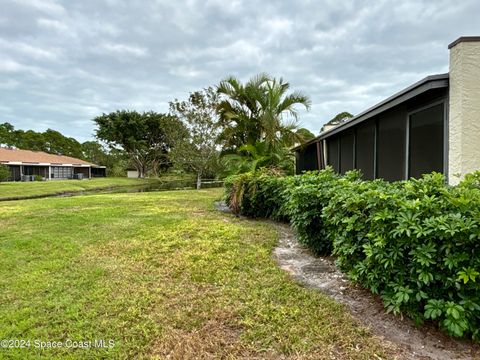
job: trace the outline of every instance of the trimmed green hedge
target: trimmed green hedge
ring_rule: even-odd
[[[247,216],[289,221],[297,233],[299,241],[307,245],[319,254],[333,253],[340,268],[354,281],[380,295],[389,312],[406,314],[417,322],[436,321],[442,329],[454,336],[480,338],[480,172],[468,176],[459,186],[453,187],[446,185],[443,175],[434,173],[420,179],[391,183],[380,180],[362,181],[359,173],[354,171],[341,176],[328,169],[291,177],[280,177],[266,173],[255,174],[249,173],[230,178],[226,182],[226,198],[232,209],[238,213]]]

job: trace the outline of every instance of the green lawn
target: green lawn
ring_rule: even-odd
[[[0,202],[0,339],[31,339],[31,347],[23,349],[0,349],[0,358],[79,358],[155,358],[186,359],[209,358],[271,358],[350,359],[394,358],[381,342],[356,323],[343,307],[319,293],[296,284],[288,275],[277,267],[271,253],[278,235],[270,224],[240,219],[214,210],[213,201],[221,196],[221,189],[149,193],[115,194]],[[34,339],[42,341],[85,341],[97,339],[113,340],[116,344],[110,349],[34,349]]]
[[[39,196],[51,195],[97,189],[136,185],[148,184],[148,183],[161,181],[158,179],[140,179],[118,178],[96,178],[89,180],[65,180],[37,182],[8,182],[0,183],[0,200],[28,198]],[[170,178],[165,178],[165,180],[170,180]]]

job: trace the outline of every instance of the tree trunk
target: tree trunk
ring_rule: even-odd
[[[138,166],[137,170],[138,172],[138,178],[142,178],[142,180],[145,176],[145,168],[142,163],[142,165]]]
[[[202,174],[203,173],[199,172],[197,174],[197,181],[196,188],[197,190],[201,189],[201,184]]]

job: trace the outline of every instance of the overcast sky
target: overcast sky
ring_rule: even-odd
[[[322,124],[341,111],[358,113],[427,75],[448,72],[448,44],[461,35],[479,35],[480,0],[442,1],[333,1],[305,0],[286,1],[188,0],[139,0],[135,1],[99,0],[64,1],[46,0],[0,0],[0,122],[10,122],[17,128],[41,131],[52,128],[83,141],[92,138],[94,127],[91,119],[97,115],[119,109],[167,111],[168,101],[176,98],[183,99],[191,92],[216,83],[229,74],[244,80],[262,71],[289,81],[293,89],[302,91],[312,98],[311,112],[300,111],[301,125],[317,134]]]

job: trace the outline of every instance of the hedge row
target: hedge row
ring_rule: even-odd
[[[471,174],[459,186],[453,187],[446,185],[443,175],[434,173],[417,180],[389,183],[381,180],[362,181],[359,172],[351,172],[342,177],[329,169],[291,177],[279,177],[265,172],[254,174],[250,173],[230,178],[226,183],[226,199],[232,210],[247,216],[289,221],[296,232],[299,240],[320,254],[334,253],[338,266],[354,281],[380,295],[389,312],[406,314],[418,323],[434,320],[440,327],[453,336],[480,339],[480,173]]]

